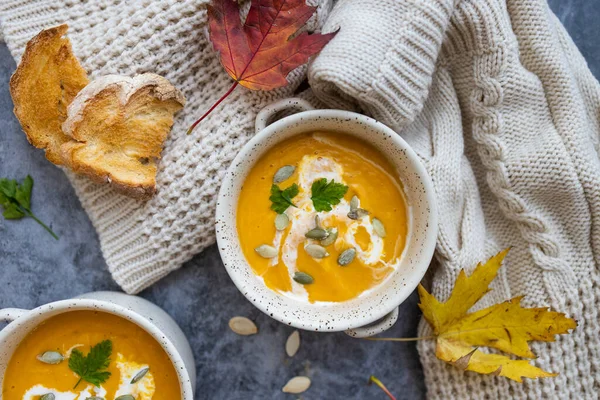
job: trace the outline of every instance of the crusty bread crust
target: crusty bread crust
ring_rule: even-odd
[[[157,164],[165,140],[173,124],[173,115],[185,105],[185,98],[167,79],[152,73],[141,74],[133,78],[113,75],[106,76],[89,83],[86,73],[73,53],[70,42],[64,36],[68,28],[67,24],[44,30],[28,42],[26,50],[20,63],[10,82],[10,91],[15,106],[14,111],[30,143],[36,147],[45,149],[48,160],[58,165],[63,165],[100,183],[108,183],[118,191],[128,196],[139,199],[149,199],[156,191]]]
[[[146,73],[133,78],[111,75],[102,77],[92,82],[83,89],[68,107],[68,117],[62,125],[63,131],[74,140],[61,144],[61,156],[65,163],[77,173],[85,175],[98,182],[108,182],[118,191],[128,196],[140,199],[147,199],[155,193],[157,165],[164,143],[173,123],[173,115],[185,105],[185,98],[168,80],[156,74]]]
[[[70,139],[61,131],[61,123],[67,118],[67,107],[79,91],[89,83],[86,72],[72,52],[70,41],[64,36],[68,29],[68,25],[64,24],[59,26],[44,30],[28,42],[25,52],[17,69],[10,80],[10,91],[14,105],[14,113],[20,122],[29,142],[36,147],[46,149],[46,157],[52,162],[59,165],[64,164],[60,155],[60,146]]]

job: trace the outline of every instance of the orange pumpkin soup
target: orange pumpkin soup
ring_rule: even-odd
[[[312,302],[319,301],[339,302],[354,298],[379,284],[398,267],[408,234],[408,209],[401,183],[392,164],[374,147],[352,136],[327,132],[315,132],[295,136],[276,145],[260,158],[248,174],[241,191],[237,209],[237,228],[243,252],[252,269],[272,290]]]
[[[21,342],[10,360],[4,379],[2,394],[3,400],[38,400],[44,397],[59,400],[75,400],[91,398],[113,399],[158,400],[172,400],[181,398],[179,380],[173,365],[166,353],[155,339],[142,328],[120,317],[107,313],[91,311],[73,311],[52,317],[38,326]],[[89,368],[86,376],[77,375],[74,370],[82,371],[75,364],[90,366],[82,357],[87,359],[92,352],[109,360],[105,368]]]

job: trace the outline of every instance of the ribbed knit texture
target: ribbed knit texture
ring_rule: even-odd
[[[435,358],[435,342],[418,342],[430,399],[524,399],[600,399],[600,273],[600,170],[599,149],[600,87],[589,71],[584,60],[544,0],[429,0],[399,1],[342,0],[336,4],[323,29],[342,27],[333,44],[325,48],[309,69],[309,79],[315,95],[330,105],[365,110],[397,130],[419,154],[433,179],[440,211],[439,235],[432,284],[433,293],[440,299],[447,299],[460,269],[471,271],[475,265],[505,247],[513,247],[498,278],[492,283],[493,290],[475,308],[479,309],[521,294],[526,306],[550,306],[576,319],[579,325],[572,334],[559,337],[557,343],[535,343],[532,347],[538,358],[533,364],[560,374],[556,379],[528,380],[522,385],[504,378],[465,373]],[[425,336],[431,332],[427,322],[421,322],[420,335]]]
[[[398,131],[415,149],[432,175],[440,211],[439,235],[431,289],[438,298],[446,299],[461,268],[470,269],[504,247],[513,247],[490,293],[477,305],[477,309],[523,294],[526,306],[550,306],[578,320],[579,325],[572,334],[559,337],[556,343],[534,343],[535,365],[560,374],[556,379],[528,380],[521,385],[503,378],[462,372],[434,358],[434,342],[420,341],[419,347],[430,399],[466,398],[595,399],[600,398],[600,146],[600,86],[590,73],[582,56],[543,0],[339,0],[322,28],[325,32],[340,27],[338,35],[311,64],[308,79],[318,99],[332,107],[365,111]],[[99,233],[105,256],[114,277],[127,291],[134,292],[154,282],[213,241],[213,214],[218,184],[229,161],[250,136],[256,111],[276,98],[290,95],[302,78],[303,69],[293,73],[290,87],[276,92],[258,93],[240,89],[189,138],[184,135],[185,128],[231,84],[205,37],[206,19],[204,1],[32,1],[5,0],[0,6],[0,20],[10,49],[17,59],[28,39],[44,27],[69,21],[75,51],[92,74],[153,72],[168,76],[190,99],[168,141],[158,176],[159,195],[144,205],[117,195],[82,178],[72,177],[75,188]],[[311,28],[320,26],[330,3],[324,2]],[[419,334],[428,335],[429,327],[422,322]]]
[[[278,99],[291,96],[305,77],[306,66],[295,70],[289,76],[290,85],[280,90],[259,93],[239,87],[190,136],[186,136],[186,129],[229,89],[233,82],[221,65],[208,39],[206,8],[207,0],[88,0],[1,0],[0,5],[0,22],[7,45],[18,63],[27,42],[42,29],[67,22],[70,27],[68,34],[75,52],[92,79],[106,74],[122,74],[130,76],[145,72],[153,72],[166,77],[183,92],[188,100],[184,110],[178,114],[162,155],[157,178],[158,194],[151,200],[144,203],[119,195],[107,186],[94,184],[86,178],[67,173],[98,234],[103,254],[114,279],[127,293],[137,293],[179,267],[193,256],[214,242],[214,212],[219,185],[230,162],[240,149],[254,134],[254,119],[259,110]],[[318,6],[317,14],[308,22],[306,30],[318,31],[331,7],[331,0],[309,0],[309,4]]]

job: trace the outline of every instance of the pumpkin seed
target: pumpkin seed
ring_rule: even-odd
[[[93,397],[88,397],[84,400],[104,400],[104,398],[97,396],[91,396]]]
[[[328,235],[327,231],[321,228],[314,228],[306,233],[305,236],[306,238],[320,240],[325,239]]]
[[[338,232],[337,228],[329,228],[325,231],[327,231],[327,237],[320,242],[322,246],[328,246],[334,243],[336,240],[338,236]]]
[[[306,273],[302,272],[296,272],[294,275],[293,280],[301,284],[310,284],[314,282],[314,280],[312,276]]]
[[[383,224],[379,219],[375,218],[374,217],[372,221],[373,229],[378,236],[382,238],[386,238],[386,232],[385,228]]]
[[[229,324],[230,329],[237,334],[244,336],[252,335],[258,333],[258,329],[254,323],[254,322],[245,317],[237,316],[230,319]]]
[[[278,253],[276,249],[274,247],[267,245],[263,244],[254,249],[261,257],[266,258],[272,258],[276,257]]]
[[[293,357],[297,352],[300,346],[300,336],[298,330],[295,330],[287,339],[285,348],[286,352],[289,357]]]
[[[303,376],[297,376],[288,381],[286,385],[284,386],[282,390],[284,393],[288,393],[297,394],[305,392],[310,387],[311,383],[310,378]]]
[[[352,210],[346,215],[351,219],[356,220],[357,220],[369,214],[370,213],[366,210],[361,208],[356,208],[358,209]]]
[[[143,379],[146,374],[148,373],[150,368],[148,367],[141,369],[136,375],[135,375],[131,381],[131,384],[134,384],[138,382],[142,379]]]
[[[319,214],[315,215],[315,222],[316,228],[321,228],[320,219],[319,215],[317,215]]]
[[[44,395],[40,397],[40,400],[55,400],[55,395],[52,393],[47,393],[49,394],[44,394]]]
[[[275,219],[275,226],[278,231],[283,231],[288,226],[289,222],[290,221],[288,216],[284,213],[280,214],[278,214]]]
[[[354,259],[356,255],[356,251],[354,248],[350,248],[345,250],[339,256],[337,261],[340,266],[346,266],[351,263]]]
[[[56,351],[47,351],[42,354],[37,356],[37,359],[42,362],[46,364],[58,364],[62,362],[65,358],[62,354]]]
[[[278,169],[273,178],[273,183],[280,183],[288,179],[294,172],[296,168],[290,165],[286,165]]]
[[[356,195],[352,197],[350,203],[350,210],[353,211],[357,210],[359,206],[359,200],[357,196]]]
[[[304,248],[307,254],[314,258],[320,259],[328,256],[329,254],[325,248],[319,245],[314,244],[310,244],[304,247]]]
[[[114,399],[117,400],[135,400],[135,397],[129,394],[125,395],[122,395]]]

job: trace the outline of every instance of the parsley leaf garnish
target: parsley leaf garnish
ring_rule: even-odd
[[[299,189],[298,185],[294,183],[294,184],[287,188],[282,191],[276,184],[272,185],[271,190],[271,195],[269,198],[272,203],[270,208],[275,211],[279,214],[283,214],[289,206],[297,207],[293,204],[292,199],[299,193]]]
[[[112,342],[108,339],[93,346],[87,356],[84,356],[82,352],[77,349],[73,349],[69,361],[68,365],[71,370],[80,377],[74,388],[75,389],[82,380],[90,383],[98,387],[103,383],[107,381],[112,374],[106,370],[110,363],[110,357],[112,353]]]
[[[332,207],[330,206],[339,204],[341,200],[348,190],[348,186],[341,183],[337,183],[332,179],[329,183],[325,177],[312,182],[311,193],[311,198],[313,202],[314,209],[318,212],[325,211],[331,211]]]
[[[4,178],[0,178],[0,204],[3,209],[3,216],[7,219],[20,219],[24,217],[31,217],[54,237],[58,241],[58,236],[47,226],[34,215],[31,210],[31,195],[33,184],[33,179],[28,175],[19,185],[15,179],[11,180]]]

